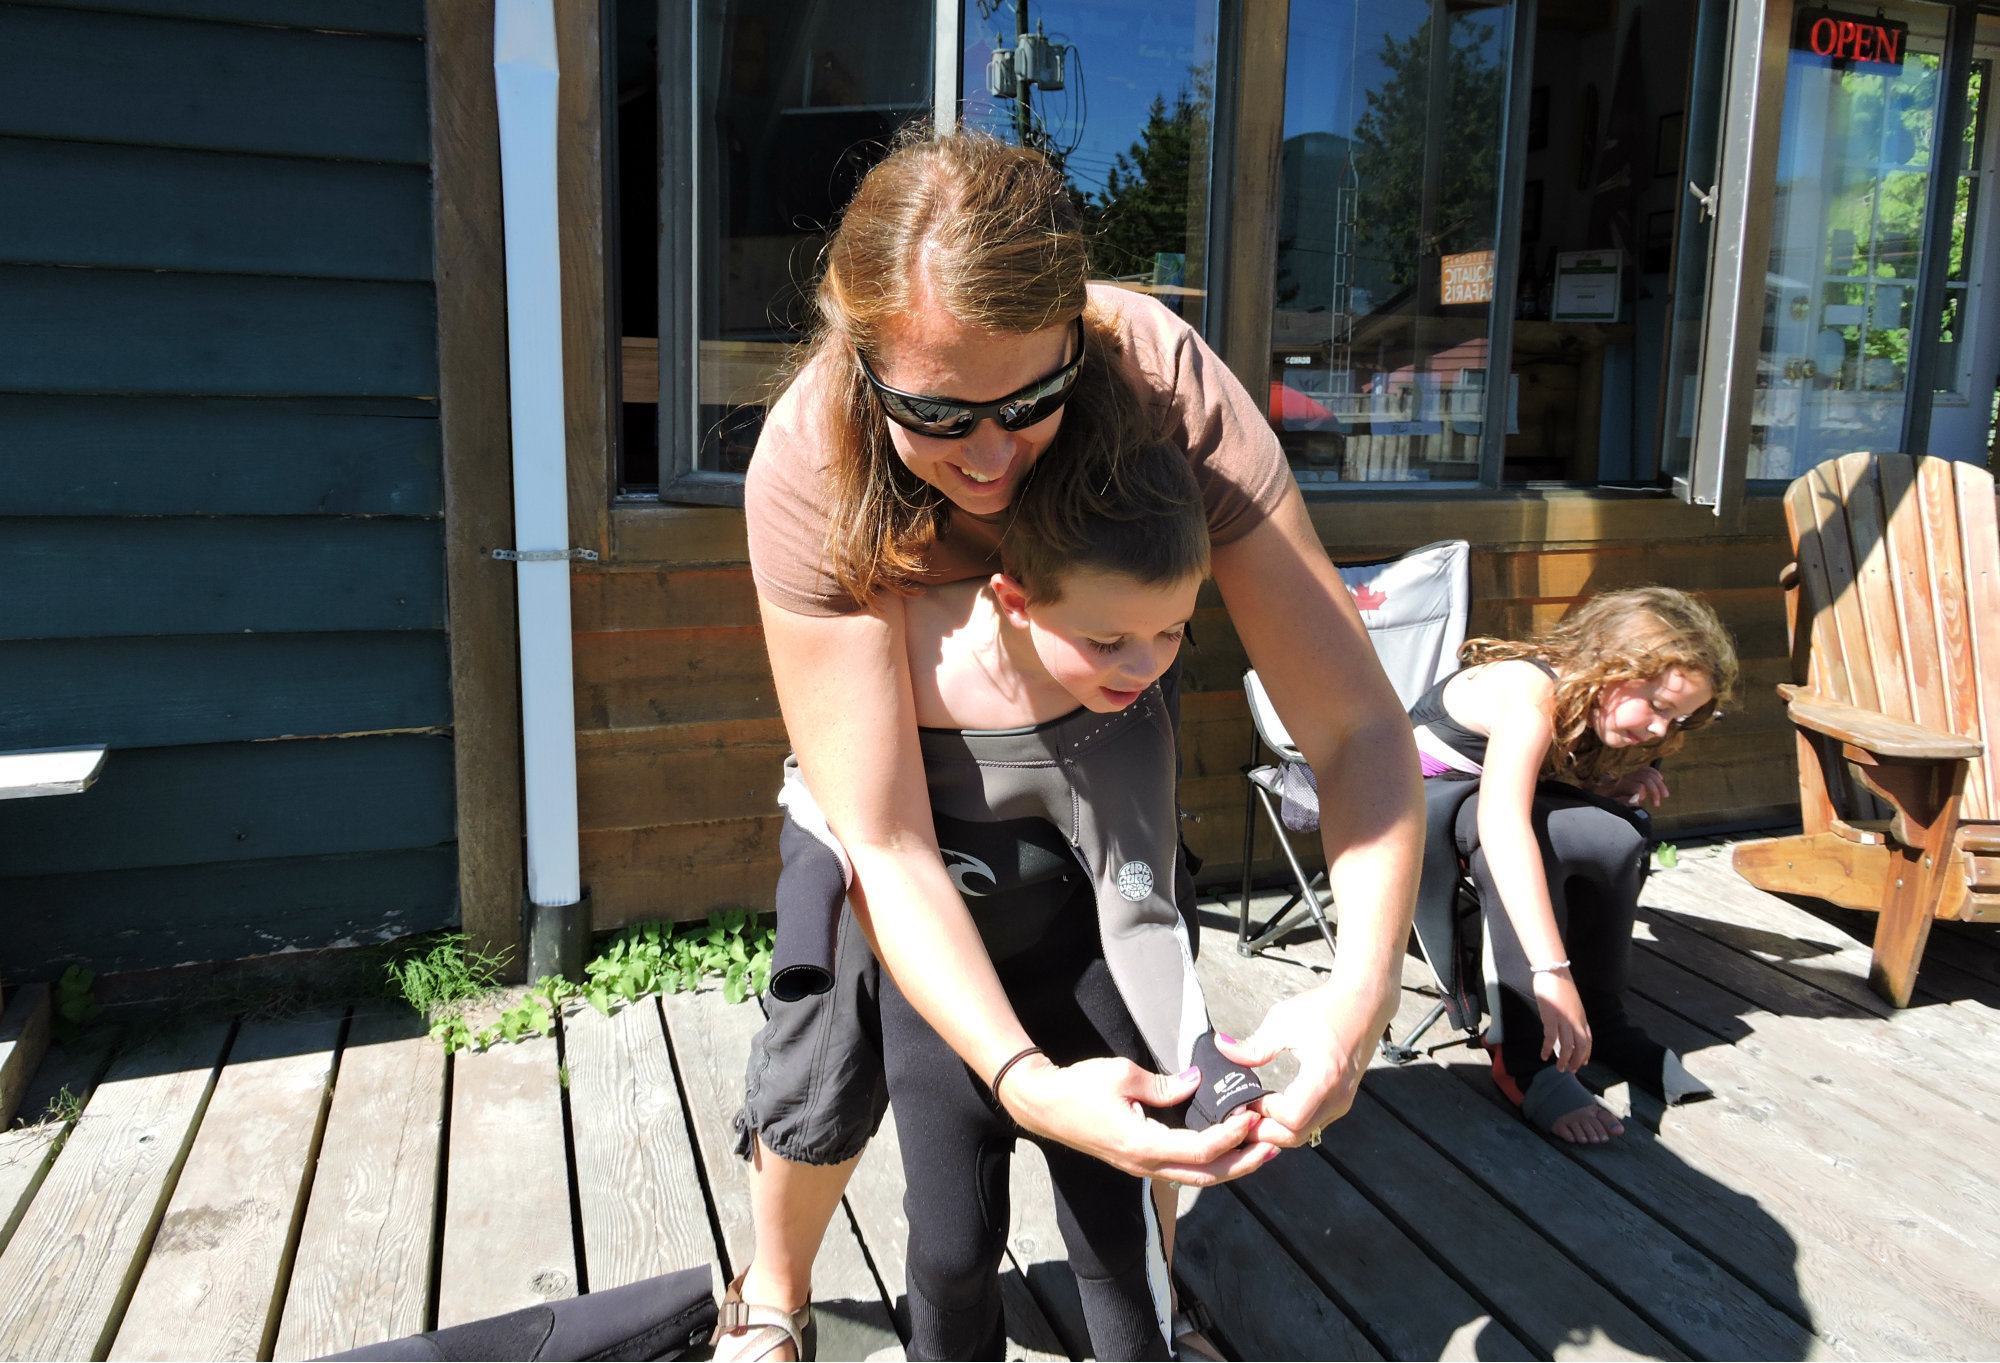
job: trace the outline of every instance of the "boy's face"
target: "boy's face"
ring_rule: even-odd
[[[994,578],[995,591],[1013,623],[1026,629],[1044,669],[1080,704],[1097,713],[1115,713],[1129,705],[1171,666],[1183,641],[1201,581],[1199,573],[1172,584],[1148,585],[1120,573],[1078,568],[1063,575],[1060,600],[1027,604],[1018,584],[1003,575]]]

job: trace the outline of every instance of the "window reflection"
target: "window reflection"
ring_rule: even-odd
[[[1290,17],[1269,417],[1304,482],[1475,478],[1484,405],[1506,73],[1504,4],[1433,5],[1422,0],[1348,0],[1344,3],[1294,4]]]
[[[1805,51],[1790,54],[1772,218],[1772,243],[1747,472],[1751,478],[1791,479],[1825,458],[1856,449],[1896,449],[1901,441],[1915,306],[1938,116],[1942,105],[1942,6],[1889,5],[1890,17],[1910,22],[1908,48],[1900,69],[1868,63],[1841,70]]]
[[[967,0],[964,13],[963,118],[965,124],[1017,143],[1040,147],[1062,168],[1092,233],[1091,264],[1095,275],[1150,294],[1198,326],[1203,325],[1207,274],[1207,224],[1216,24],[1215,0],[1034,0]]]

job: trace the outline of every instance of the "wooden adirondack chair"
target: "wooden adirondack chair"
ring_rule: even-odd
[[[1897,1007],[1907,1006],[1932,919],[2000,920],[2000,584],[2000,546],[1993,476],[1982,468],[1931,457],[1858,453],[1824,463],[1789,485],[1784,504],[1796,558],[1780,579],[1787,596],[1794,684],[1779,687],[1796,728],[1803,834],[1739,845],[1733,859],[1739,874],[1766,891],[1822,898],[1847,908],[1879,912],[1870,982]]]

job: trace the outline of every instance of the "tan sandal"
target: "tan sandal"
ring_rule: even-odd
[[[710,1340],[712,1350],[726,1337],[742,1332],[748,1333],[741,1352],[730,1356],[739,1363],[755,1363],[768,1358],[788,1341],[796,1358],[806,1363],[816,1357],[816,1328],[810,1303],[795,1312],[787,1312],[781,1308],[746,1302],[740,1295],[747,1269],[728,1284],[718,1307],[717,1321]]]

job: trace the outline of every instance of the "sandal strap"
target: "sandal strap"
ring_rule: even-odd
[[[717,1306],[717,1320],[709,1341],[711,1349],[726,1336],[741,1331],[767,1329],[780,1332],[790,1340],[796,1357],[803,1359],[808,1357],[805,1336],[812,1320],[812,1308],[810,1303],[794,1312],[763,1304],[746,1302],[740,1293],[747,1269],[727,1285],[723,1299]],[[779,1340],[773,1339],[762,1353],[754,1357],[763,1357],[778,1346]]]

